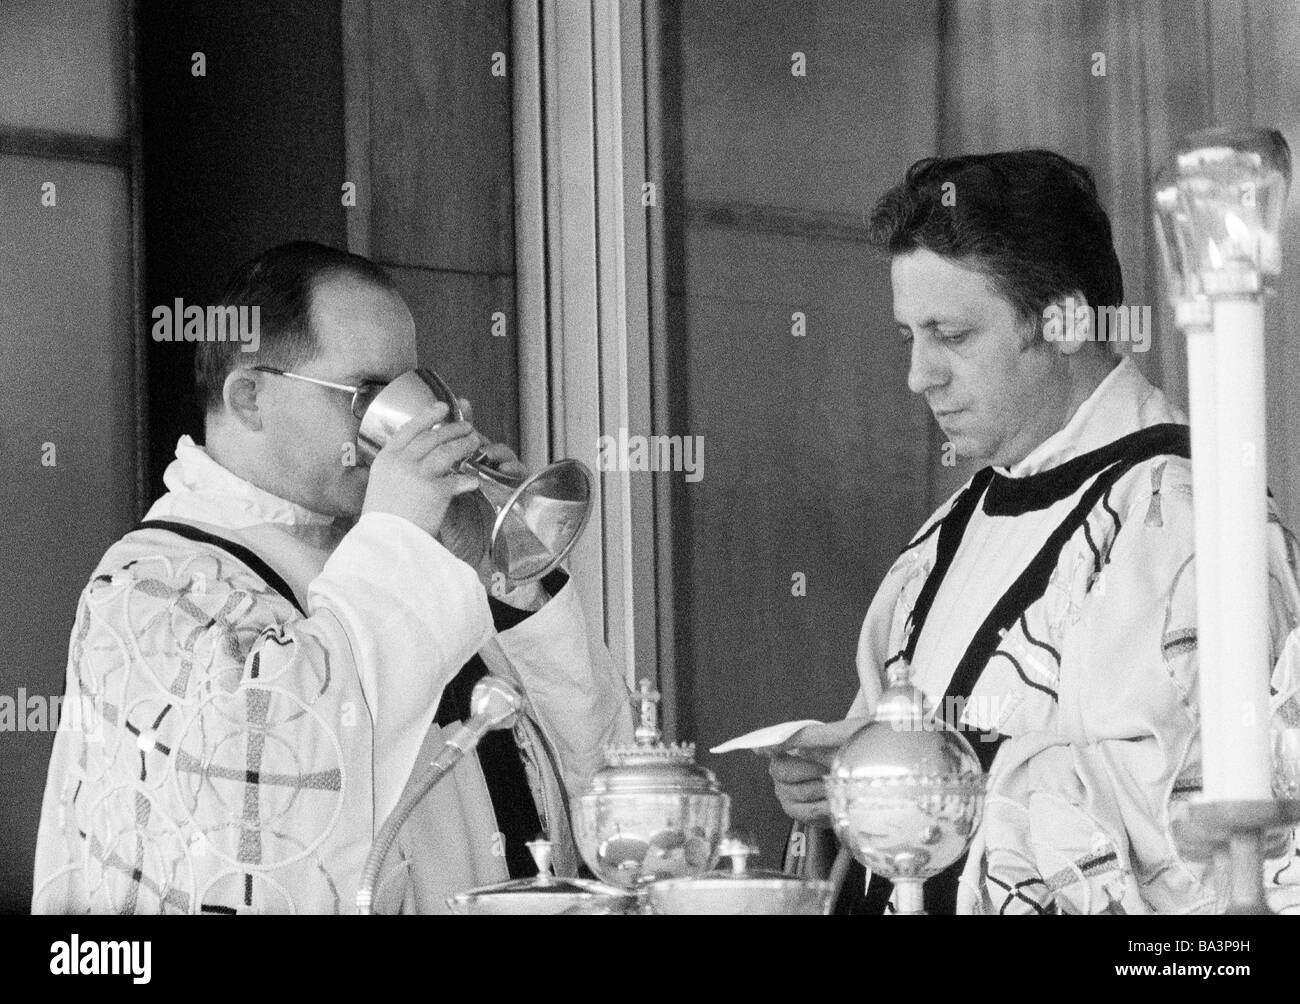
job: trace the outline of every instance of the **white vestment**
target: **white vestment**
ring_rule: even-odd
[[[1065,426],[1009,470],[997,470],[972,513],[915,641],[912,663],[914,681],[944,714],[975,730],[1005,736],[993,759],[984,819],[971,847],[958,895],[958,912],[1208,912],[1224,905],[1223,881],[1179,855],[1170,824],[1200,790],[1195,600],[1190,462],[1167,453],[1135,463],[1089,506],[1087,492],[1106,472],[1072,477],[1124,436],[1185,424],[1185,419],[1127,358],[1114,369]],[[861,687],[849,717],[869,714],[887,678],[887,665],[907,648],[913,611],[939,556],[943,525],[963,497],[964,488],[935,513],[893,565],[869,608],[860,637],[857,664]],[[974,683],[958,702],[949,690],[973,638],[1040,551],[1051,564],[1046,588],[990,644],[990,656],[963,670]],[[1300,611],[1293,540],[1270,513],[1271,652],[1277,661]],[[1291,847],[1267,869],[1273,907],[1300,903],[1300,864]],[[1300,724],[1300,674],[1284,659],[1274,674],[1273,706],[1279,719]],[[1059,546],[1048,540],[1076,506],[1087,516]]]
[[[38,837],[33,904],[34,912],[352,912],[363,864],[376,834],[416,770],[436,754],[444,737],[432,722],[445,687],[494,636],[524,690],[532,718],[553,747],[564,786],[576,793],[602,763],[605,744],[631,738],[627,692],[601,644],[590,643],[574,585],[569,581],[549,600],[532,586],[505,599],[540,609],[498,634],[477,572],[405,518],[368,512],[349,530],[237,478],[184,436],[164,477],[168,489],[146,518],[187,524],[249,549],[294,594],[289,598],[233,552],[154,528],[131,532],[107,551],[80,599],[70,645],[64,716],[55,740]],[[443,912],[448,895],[509,877],[485,778],[471,754],[423,801],[399,840],[397,877],[390,868],[378,906]],[[528,770],[553,828],[562,831],[563,799],[547,757],[537,755]]]

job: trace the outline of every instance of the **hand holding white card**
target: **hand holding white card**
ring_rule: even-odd
[[[807,726],[823,724],[816,720],[798,720],[770,726],[753,731],[723,743],[710,749],[710,753],[724,753],[739,750],[752,750],[759,753],[770,753],[784,746]]]
[[[773,756],[780,754],[815,762],[828,768],[840,746],[871,719],[864,717],[828,723],[811,720],[793,721],[757,730],[712,748],[710,753],[721,753],[747,748],[758,755]]]

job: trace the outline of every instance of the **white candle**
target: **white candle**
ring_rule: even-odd
[[[1210,667],[1223,664],[1217,590],[1223,579],[1217,541],[1217,484],[1215,429],[1216,424],[1215,335],[1211,327],[1187,327],[1188,390],[1192,463],[1194,521],[1194,563],[1197,605],[1197,652],[1201,714],[1202,767],[1205,793],[1214,791],[1221,795],[1226,785],[1219,780],[1226,776],[1222,758],[1207,753],[1224,745],[1219,716],[1206,712],[1219,704],[1218,692],[1212,684]]]
[[[1205,800],[1271,799],[1268,683],[1270,674],[1268,600],[1265,406],[1263,305],[1259,298],[1224,298],[1213,301],[1213,332],[1189,331],[1188,338],[1198,610],[1198,654]]]

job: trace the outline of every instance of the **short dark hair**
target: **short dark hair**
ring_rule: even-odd
[[[215,306],[259,307],[259,343],[257,353],[245,353],[239,340],[204,339],[196,344],[195,363],[196,394],[204,412],[211,413],[222,408],[224,381],[234,367],[254,363],[290,368],[314,357],[319,347],[310,325],[311,296],[321,283],[339,276],[349,276],[396,292],[392,279],[381,267],[364,257],[311,241],[294,241],[270,248],[239,267],[227,283]]]
[[[1093,308],[1122,306],[1123,280],[1108,215],[1099,200],[1093,174],[1085,167],[1049,150],[1027,149],[992,154],[924,158],[909,167],[904,181],[879,198],[869,218],[869,242],[877,249],[896,256],[922,248],[980,270],[1025,320],[1041,322],[1044,309],[1056,299],[1079,291]]]

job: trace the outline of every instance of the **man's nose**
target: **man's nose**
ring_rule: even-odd
[[[912,341],[910,365],[908,375],[908,387],[914,394],[923,394],[946,383],[948,375],[938,347],[932,344],[932,340],[923,334],[914,337]]]

